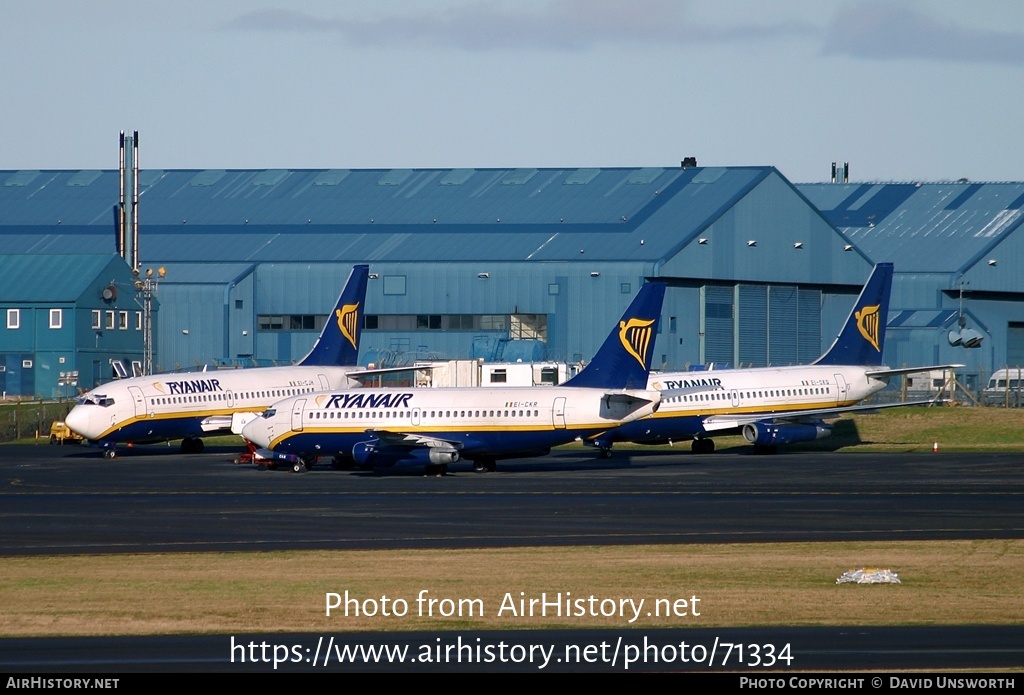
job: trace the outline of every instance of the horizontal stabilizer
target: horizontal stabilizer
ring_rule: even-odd
[[[371,377],[379,375],[398,373],[413,372],[424,370],[431,370],[441,368],[446,365],[435,364],[430,365],[415,365],[357,370],[346,371],[346,376],[350,378],[360,379],[364,377]]]
[[[229,426],[230,424],[230,430],[233,434],[242,435],[242,429],[250,422],[260,417],[261,414],[257,412],[236,412],[231,415]]]
[[[893,369],[883,369],[867,371],[865,375],[871,378],[881,378],[932,371],[959,369],[966,366],[962,364],[948,364],[944,365],[939,365]]]
[[[201,421],[200,426],[204,433],[210,433],[222,431],[225,432],[230,431],[232,423],[232,417],[228,415],[209,416]]]

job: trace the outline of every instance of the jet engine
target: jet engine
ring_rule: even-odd
[[[365,467],[379,468],[420,466],[426,468],[442,466],[457,462],[460,458],[458,450],[451,448],[421,446],[417,447],[380,446],[378,441],[359,442],[353,447],[352,456],[357,465]]]
[[[742,431],[743,437],[747,442],[756,446],[770,446],[800,442],[811,441],[829,436],[832,429],[824,425],[752,423],[743,426]]]

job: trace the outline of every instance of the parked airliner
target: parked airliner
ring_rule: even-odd
[[[618,427],[589,440],[606,457],[615,442],[663,444],[691,439],[693,453],[713,453],[713,435],[741,434],[757,453],[772,453],[778,445],[814,440],[828,435],[831,427],[823,421],[851,412],[926,403],[900,403],[880,405],[856,405],[885,387],[890,377],[935,369],[955,368],[963,365],[946,365],[893,369],[881,366],[893,272],[892,263],[880,263],[874,268],[841,331],[829,350],[810,365],[651,374],[650,387],[669,391],[654,416]]]
[[[657,411],[662,393],[647,389],[648,373],[665,291],[664,282],[644,285],[590,363],[578,374],[561,386],[495,388],[481,387],[362,389],[357,391],[304,394],[282,400],[242,428],[242,437],[270,451],[270,457],[291,459],[297,472],[321,455],[346,457],[359,466],[381,469],[411,467],[441,474],[459,459],[471,460],[476,471],[494,470],[498,459],[547,454],[551,447],[593,435]]]
[[[156,442],[182,438],[182,453],[197,453],[203,450],[202,437],[230,433],[233,414],[265,410],[275,402],[292,395],[342,389],[360,385],[353,377],[367,372],[356,368],[368,274],[368,265],[355,265],[333,311],[311,351],[297,365],[203,372],[167,373],[117,380],[98,387],[82,395],[64,421],[72,430],[103,449],[105,458],[114,458],[117,444]]]

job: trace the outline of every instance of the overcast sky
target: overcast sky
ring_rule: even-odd
[[[139,130],[142,168],[373,168],[678,166],[682,158],[695,155],[699,165],[773,165],[794,182],[827,181],[832,161],[849,161],[854,181],[1024,180],[1024,3],[1017,0],[454,0],[225,0],[125,1],[117,0],[0,0],[0,169],[116,169],[118,131]]]

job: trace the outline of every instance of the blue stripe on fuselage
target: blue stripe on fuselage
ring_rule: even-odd
[[[460,453],[464,459],[479,454],[492,458],[553,447],[570,442],[578,437],[588,437],[600,432],[601,428],[581,429],[551,429],[546,430],[514,431],[499,431],[464,433],[445,431],[416,430],[416,435],[461,444]],[[376,436],[371,432],[331,432],[330,431],[290,432],[283,438],[273,443],[273,450],[302,454],[320,451],[323,455],[336,453],[350,454],[355,444],[375,440]]]

